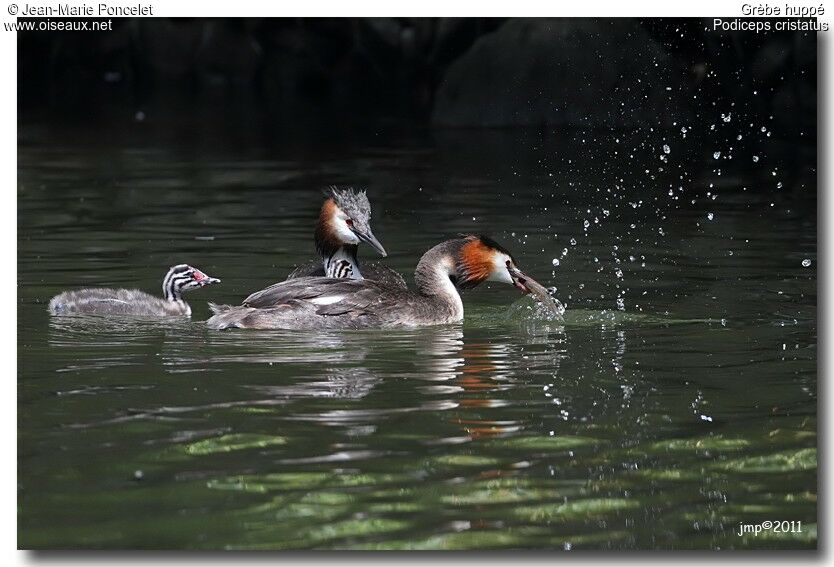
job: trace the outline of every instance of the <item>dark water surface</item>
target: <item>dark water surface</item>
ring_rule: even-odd
[[[22,126],[20,132],[18,184],[19,544],[25,548],[348,549],[656,549],[803,548],[816,546],[817,484],[816,181],[793,145],[760,138],[731,149],[710,139],[708,124],[684,139],[679,132],[451,132],[420,136],[367,136],[322,147],[236,134],[179,139],[160,126],[125,135],[122,130]],[[207,301],[234,302],[283,276],[312,254],[312,226],[321,200],[319,188],[332,183],[367,186],[374,209],[373,229],[390,253],[388,264],[408,275],[425,249],[459,232],[487,232],[512,251],[524,269],[557,292],[568,308],[563,325],[538,321],[516,290],[498,284],[465,292],[466,323],[458,326],[391,332],[217,332],[206,330]],[[222,285],[191,293],[193,320],[164,322],[51,317],[45,312],[49,297],[64,289],[88,286],[125,286],[157,291],[168,265],[189,262],[224,281]],[[801,521],[801,532],[737,536],[740,522]]]

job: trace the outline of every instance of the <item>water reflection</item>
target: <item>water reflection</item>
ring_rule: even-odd
[[[265,396],[293,398],[298,397],[350,399],[358,399],[368,395],[380,378],[374,375],[364,368],[352,368],[344,370],[325,368],[322,376],[312,380],[290,385],[258,386],[248,386],[253,390]]]

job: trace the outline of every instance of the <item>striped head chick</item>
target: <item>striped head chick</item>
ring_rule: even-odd
[[[182,301],[182,293],[189,290],[201,288],[211,284],[220,283],[220,279],[209,276],[198,269],[186,264],[180,264],[170,268],[163,281],[163,294],[166,300],[172,302]]]
[[[372,232],[370,225],[371,207],[365,191],[357,191],[351,188],[340,188],[333,186],[325,192],[326,198],[320,212],[315,231],[315,244],[324,264],[325,275],[329,277],[362,279],[357,258],[358,245],[363,242],[367,243],[383,257],[387,256],[385,249]]]

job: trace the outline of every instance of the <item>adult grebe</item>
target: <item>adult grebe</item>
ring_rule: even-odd
[[[415,271],[416,291],[372,280],[354,280],[319,277],[303,277],[279,283],[249,296],[240,307],[210,305],[215,314],[206,322],[212,329],[241,328],[266,329],[340,329],[410,327],[458,322],[462,320],[464,311],[458,289],[469,289],[489,280],[511,284],[523,292],[533,294],[555,311],[556,307],[545,288],[519,270],[510,253],[488,237],[471,235],[439,243],[423,255]]]
[[[209,276],[197,269],[184,263],[170,268],[163,281],[163,299],[135,289],[88,288],[72,291],[66,291],[52,298],[49,304],[49,312],[54,315],[83,314],[153,316],[190,316],[191,312],[190,306],[182,299],[182,292],[220,282],[221,280]]]
[[[315,247],[321,259],[300,266],[290,273],[287,279],[314,276],[355,279],[372,279],[391,283],[406,287],[402,276],[389,268],[373,263],[360,270],[357,253],[359,244],[364,241],[385,258],[387,253],[372,231],[370,225],[371,207],[365,191],[356,191],[351,188],[340,188],[332,186],[326,190],[326,198],[321,208],[314,234]]]

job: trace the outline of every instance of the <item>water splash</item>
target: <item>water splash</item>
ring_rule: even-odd
[[[505,312],[505,321],[517,325],[531,334],[547,334],[561,329],[564,322],[565,307],[553,294],[556,290],[550,287],[549,292],[556,307],[555,309],[528,295],[514,302]]]

